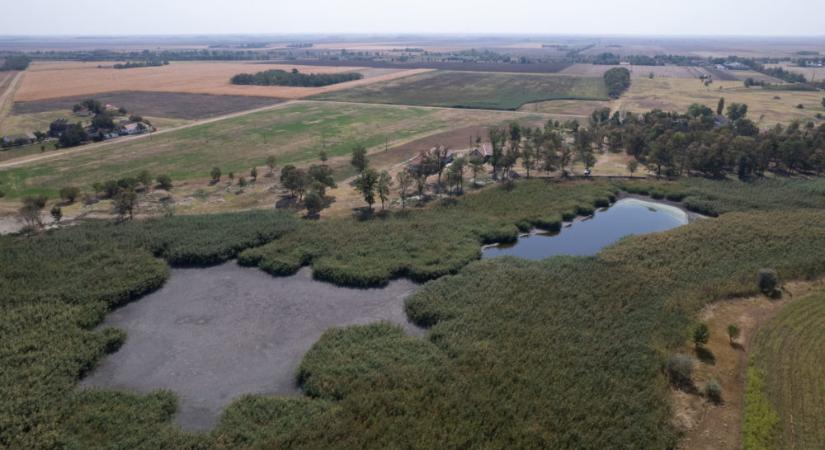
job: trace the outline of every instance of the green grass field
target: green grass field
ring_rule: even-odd
[[[54,196],[64,185],[74,185],[86,188],[94,183],[126,176],[133,176],[145,168],[154,174],[167,173],[176,181],[198,179],[208,180],[211,167],[218,166],[224,172],[248,172],[252,166],[263,167],[267,155],[276,155],[279,165],[305,162],[316,159],[322,147],[322,139],[326,139],[327,152],[330,157],[347,155],[357,143],[370,148],[385,143],[399,142],[458,126],[476,124],[498,125],[516,117],[525,117],[529,115],[505,112],[486,112],[379,105],[345,105],[320,102],[300,102],[279,108],[214,122],[130,142],[114,143],[103,148],[70,154],[32,164],[0,171],[0,184],[9,198],[38,193]]]
[[[355,102],[418,105],[469,108],[515,110],[525,104],[539,101],[569,99],[590,100],[607,100],[607,92],[602,78],[592,78],[556,75],[468,72],[436,71],[394,80],[316,96],[314,99]]]
[[[818,291],[792,302],[775,318],[759,331],[753,343],[747,386],[744,434],[745,449],[807,449],[820,448],[825,442],[825,373],[822,366],[825,356],[825,291]]]

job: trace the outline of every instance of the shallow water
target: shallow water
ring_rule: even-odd
[[[178,395],[180,408],[175,421],[187,430],[206,430],[215,425],[222,410],[234,400],[245,394],[299,395],[300,391],[295,381],[295,373],[304,355],[329,327],[371,323],[383,320],[399,324],[410,334],[423,336],[423,330],[408,322],[404,310],[404,300],[417,289],[417,285],[407,280],[397,280],[380,289],[348,289],[313,280],[308,267],[291,277],[273,277],[257,269],[240,267],[232,262],[219,266],[202,269],[175,269],[162,289],[110,313],[103,324],[126,330],[128,337],[122,348],[102,361],[99,367],[80,383],[81,388],[125,389],[144,393],[159,389],[169,389]]]
[[[665,204],[630,198],[618,200],[612,207],[597,211],[592,217],[582,218],[564,226],[559,234],[536,233],[520,237],[516,243],[486,247],[482,252],[482,258],[510,256],[533,260],[539,260],[558,255],[590,256],[596,254],[603,248],[627,236],[663,231],[687,224],[689,220],[688,214],[679,208]]]

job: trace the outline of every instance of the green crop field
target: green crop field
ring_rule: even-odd
[[[135,175],[144,168],[154,174],[167,173],[175,180],[208,179],[211,167],[219,166],[224,172],[245,172],[254,166],[263,166],[267,155],[276,155],[279,165],[305,162],[317,158],[324,138],[329,157],[347,155],[358,143],[369,148],[380,144],[404,141],[456,127],[478,124],[497,125],[518,117],[529,117],[523,113],[466,111],[379,105],[347,105],[318,102],[299,102],[271,110],[218,121],[129,142],[117,143],[98,149],[69,154],[33,164],[0,170],[0,184],[10,199],[29,194],[43,194],[54,196],[61,187],[68,185],[87,187],[96,182]]]
[[[754,341],[748,376],[744,428],[746,449],[774,448],[779,449],[797,449],[820,448],[825,440],[825,373],[822,366],[825,356],[825,291],[818,291],[792,302],[775,318],[759,331]]]
[[[438,71],[421,74],[386,82],[357,87],[352,89],[318,95],[314,99],[355,102],[417,105],[469,108],[515,110],[527,103],[551,100],[571,99],[584,100],[607,100],[607,91],[602,78],[593,78],[557,75],[469,72]]]

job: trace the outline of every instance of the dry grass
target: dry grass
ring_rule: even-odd
[[[822,92],[788,91],[772,91],[759,88],[745,88],[740,81],[716,81],[706,88],[700,80],[665,78],[643,79],[635,80],[626,94],[611,104],[613,110],[622,109],[633,112],[644,112],[656,108],[669,111],[685,111],[693,103],[703,104],[715,110],[719,97],[725,97],[727,104],[735,102],[748,104],[749,108],[748,117],[765,127],[778,123],[788,123],[794,120],[815,120],[816,113],[825,111],[820,103],[822,98]],[[805,109],[796,109],[797,104],[803,104]]]
[[[556,120],[565,120],[573,118],[584,118],[589,116],[594,110],[606,107],[610,107],[610,101],[584,100],[553,100],[548,101],[525,104],[518,111],[552,114]]]
[[[147,91],[256,96],[293,99],[397,78],[422,72],[426,70],[364,69],[353,67],[315,67],[272,64],[263,64],[228,62],[176,62],[167,66],[120,70],[97,67],[97,63],[62,62],[58,63],[36,63],[27,71],[15,96],[15,101],[30,101],[117,91]],[[318,88],[267,86],[242,86],[230,84],[230,78],[239,73],[250,73],[274,69],[290,70],[294,68],[309,73],[333,73],[349,71],[361,71],[365,73],[365,79]]]
[[[632,78],[648,78],[650,73],[654,73],[654,77],[697,79],[703,75],[712,75],[708,71],[700,67],[676,66],[631,66],[633,65],[620,66],[585,64],[574,64],[559,72],[559,74],[596,77],[603,76],[606,71],[615,67],[624,67],[630,70]]]
[[[804,75],[808,80],[822,81],[825,77],[825,67],[814,68],[794,66],[794,65],[787,63],[781,64],[767,64],[766,67],[780,67],[786,70]]]
[[[0,72],[0,127],[4,126],[5,119],[11,112],[13,103],[12,99],[16,90],[19,86],[21,74],[20,72],[13,72]]]

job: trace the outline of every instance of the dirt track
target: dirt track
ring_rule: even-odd
[[[99,143],[89,144],[77,147],[40,154],[32,156],[14,159],[4,162],[0,162],[0,169],[4,169],[50,159],[75,153],[84,152],[135,140],[146,139],[150,139],[154,136],[189,128],[209,123],[241,116],[258,112],[279,108],[294,103],[289,101],[283,103],[221,116],[198,121],[178,127],[165,129],[154,133],[119,138]]]

